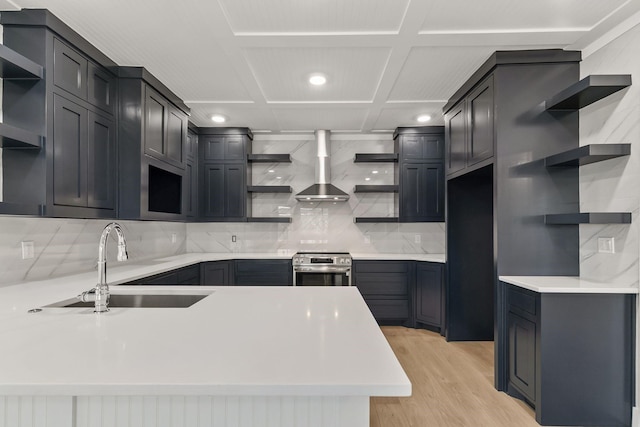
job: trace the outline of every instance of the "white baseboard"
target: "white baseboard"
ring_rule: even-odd
[[[633,408],[632,413],[632,421],[631,426],[634,427],[640,427],[640,408],[636,406],[636,407]]]

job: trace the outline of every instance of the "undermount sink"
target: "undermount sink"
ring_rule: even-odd
[[[188,308],[209,295],[210,294],[115,294],[110,294],[108,305],[111,308]],[[45,307],[70,308],[94,307],[94,302],[84,302],[80,301],[76,298],[72,298],[45,306]]]

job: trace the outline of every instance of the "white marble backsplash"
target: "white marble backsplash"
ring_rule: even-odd
[[[291,185],[292,193],[278,194],[253,194],[252,199],[253,217],[270,216],[292,217],[292,224],[238,223],[192,223],[187,225],[187,252],[267,252],[294,253],[299,250],[345,251],[368,253],[444,253],[445,238],[444,223],[378,224],[354,224],[354,216],[397,217],[397,196],[389,193],[354,193],[354,186],[368,184],[396,184],[393,164],[381,163],[353,163],[355,153],[372,153],[393,152],[393,142],[391,134],[377,135],[359,135],[331,134],[331,183],[351,195],[348,202],[297,202],[294,195],[315,183],[315,144],[313,135],[256,135],[253,144],[253,153],[291,153],[292,163],[253,163],[252,168],[252,185]],[[232,242],[232,236],[236,236],[236,243]]]
[[[637,26],[584,59],[581,65],[582,78],[592,74],[632,74],[632,86],[580,110],[580,145],[607,143],[632,143],[631,155],[580,167],[580,208],[582,212],[632,212],[632,225],[580,225],[580,275],[591,280],[611,281],[623,284],[637,284],[639,275],[638,259],[640,246],[638,225],[640,200],[640,57],[637,50],[640,45],[640,26]],[[613,237],[615,241],[615,253],[598,253],[598,237]]]
[[[0,287],[26,280],[37,280],[88,271],[96,268],[98,253],[98,243],[102,230],[110,221],[104,220],[35,218],[14,216],[0,216]],[[186,227],[185,223],[146,221],[117,221],[122,225],[126,240],[130,261],[180,254],[186,252]],[[21,242],[30,241],[34,243],[35,255],[32,259],[22,259]],[[108,262],[116,262],[116,243],[115,236],[110,236],[108,247]],[[175,243],[172,243],[172,234],[175,234]]]

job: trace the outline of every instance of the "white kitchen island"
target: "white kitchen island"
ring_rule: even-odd
[[[0,426],[80,427],[85,426],[190,426],[325,426],[364,427],[369,425],[369,396],[407,396],[411,394],[411,384],[356,288],[282,287],[179,287],[121,286],[111,288],[114,293],[211,293],[190,308],[112,308],[109,313],[99,315],[86,308],[44,308],[40,313],[30,314],[26,310],[71,297],[85,287],[76,278],[65,284],[59,278],[43,288],[45,282],[13,286],[0,290],[0,367]]]

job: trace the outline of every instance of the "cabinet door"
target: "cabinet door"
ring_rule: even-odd
[[[145,153],[162,160],[165,158],[167,147],[166,134],[168,114],[168,104],[166,99],[149,87],[145,85],[144,127],[144,141]]]
[[[489,158],[493,157],[494,121],[494,112],[493,79],[489,78],[473,91],[469,96],[467,102],[469,113],[469,134],[467,164],[472,165]]]
[[[231,265],[232,261],[214,261],[210,262],[202,263],[202,267],[201,276],[202,280],[201,285],[214,286],[229,285],[231,284],[230,277]]]
[[[79,53],[56,38],[54,38],[54,84],[72,94],[84,100],[87,100],[87,80],[88,60]]]
[[[225,154],[224,137],[220,136],[209,136],[205,135],[200,137],[199,145],[202,145],[203,160],[212,160],[217,161],[224,160]]]
[[[535,394],[536,386],[535,382],[536,332],[536,324],[510,312],[508,315],[508,340],[509,362],[509,381],[514,387],[528,398],[531,402],[535,402]]]
[[[169,106],[168,110],[167,131],[167,141],[166,154],[167,160],[177,166],[182,167],[184,160],[184,142],[186,138],[187,124],[186,116],[175,107]]]
[[[436,160],[443,161],[444,157],[444,135],[424,135],[423,140],[423,153],[424,159],[432,160]]]
[[[196,164],[189,161],[185,165],[185,176],[184,178],[186,182],[185,199],[186,197],[186,217],[193,217],[197,216],[198,208],[197,206],[198,200],[197,196],[198,188],[197,169]]]
[[[424,262],[418,262],[416,270],[416,320],[433,326],[440,327],[442,323],[442,267],[441,265]]]
[[[87,198],[87,110],[80,106],[57,95],[54,95],[53,134],[53,203],[59,205],[87,207]]]
[[[188,130],[186,144],[186,160],[197,161],[198,157],[198,135]]]
[[[465,107],[465,101],[463,101],[459,104],[445,116],[445,123],[446,161],[447,174],[451,174],[462,170],[466,165],[466,130]]]
[[[203,164],[203,197],[199,200],[203,210],[203,216],[213,218],[222,218],[225,214],[225,164]]]
[[[444,221],[444,180],[443,167],[442,163],[404,163],[402,167],[400,202],[400,222],[425,222],[429,221],[438,222]]]
[[[233,160],[244,161],[246,158],[245,142],[243,136],[233,136],[229,137],[225,137],[224,141],[225,151],[225,160]]]
[[[88,206],[94,208],[115,209],[115,177],[116,163],[115,158],[116,142],[115,137],[116,129],[113,121],[89,111],[88,117],[89,121],[88,140],[88,158],[87,175],[88,197]]]
[[[88,70],[88,101],[95,106],[113,115],[115,111],[117,78],[104,69],[92,63],[89,63]]]
[[[424,156],[424,147],[425,137],[422,135],[415,135],[403,135],[399,138],[401,138],[400,143],[401,161],[423,160]]]
[[[227,164],[224,168],[225,181],[224,185],[225,193],[225,216],[231,218],[240,218],[245,216],[247,196],[246,179],[246,169],[244,164]]]
[[[200,267],[199,263],[194,265],[182,268],[176,271],[177,277],[177,285],[200,285],[201,281],[200,274]]]

